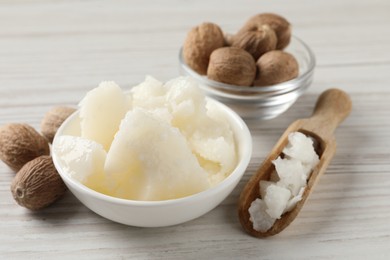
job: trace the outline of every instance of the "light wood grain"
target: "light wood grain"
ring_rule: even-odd
[[[245,22],[246,18],[258,12],[277,12],[287,17],[293,25],[294,34],[305,40],[313,49],[318,60],[313,85],[287,112],[275,119],[263,122],[251,120],[247,122],[253,136],[254,146],[251,162],[240,184],[222,204],[207,214],[193,221],[173,227],[146,229],[123,226],[101,218],[84,207],[68,192],[61,201],[39,213],[32,213],[13,202],[9,186],[14,174],[4,164],[0,163],[0,259],[235,259],[390,259],[390,33],[390,2],[386,0],[272,1],[225,1],[209,0],[191,1],[169,0],[164,1],[38,0],[0,0],[0,125],[11,122],[26,122],[38,128],[44,113],[55,105],[76,105],[84,94],[103,80],[114,80],[126,89],[133,86],[149,74],[165,81],[178,75],[178,51],[189,28],[203,21],[217,22],[227,31],[234,32]],[[297,119],[310,116],[319,93],[331,87],[339,87],[351,95],[354,106],[353,111],[335,133],[338,145],[335,157],[295,221],[281,233],[269,239],[261,240],[249,236],[241,229],[236,212],[238,198],[244,184],[256,170],[288,125]]]

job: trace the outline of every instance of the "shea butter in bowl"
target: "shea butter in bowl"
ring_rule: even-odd
[[[148,76],[146,81],[124,93],[114,82],[104,82],[97,88],[89,92],[80,104],[80,109],[68,118],[58,130],[53,142],[52,157],[58,172],[72,193],[87,207],[96,213],[115,222],[138,227],[159,227],[179,224],[199,217],[216,207],[230,194],[246,171],[252,152],[252,142],[250,133],[245,123],[236,113],[222,103],[204,96],[194,81],[186,77],[174,79],[164,84]]]

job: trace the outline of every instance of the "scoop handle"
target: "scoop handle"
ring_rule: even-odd
[[[325,91],[321,94],[317,100],[312,116],[306,121],[305,128],[315,133],[324,139],[331,136],[339,124],[350,114],[352,107],[352,102],[348,94],[339,89],[333,88]]]

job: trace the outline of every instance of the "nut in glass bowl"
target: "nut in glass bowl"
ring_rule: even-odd
[[[309,46],[297,37],[292,36],[291,41],[285,51],[293,55],[297,61],[299,66],[299,75],[294,79],[273,85],[267,86],[239,86],[231,85],[211,80],[204,76],[199,74],[190,68],[185,62],[181,48],[179,54],[180,70],[181,74],[189,76],[195,79],[206,94],[211,97],[222,102],[235,111],[244,119],[269,119],[277,117],[288,109],[307,89],[312,83],[315,65],[315,56]]]

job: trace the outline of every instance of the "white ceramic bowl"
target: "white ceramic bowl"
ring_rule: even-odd
[[[196,218],[210,211],[223,201],[232,191],[236,186],[246,170],[251,157],[252,149],[252,142],[251,135],[246,125],[240,117],[233,111],[229,108],[215,100],[209,99],[209,102],[213,102],[217,103],[217,107],[225,113],[233,131],[236,141],[239,160],[237,165],[233,172],[224,180],[214,187],[199,193],[183,198],[161,201],[136,201],[117,198],[105,195],[90,189],[71,177],[63,170],[63,166],[54,151],[52,155],[55,166],[63,180],[73,194],[87,207],[96,213],[104,217],[113,221],[132,226],[147,227],[158,227],[179,224]],[[80,135],[80,123],[77,111],[65,121],[57,132],[52,145],[55,145],[60,135]]]

